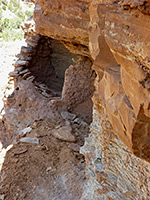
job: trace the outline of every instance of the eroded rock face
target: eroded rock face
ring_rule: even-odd
[[[89,59],[85,58],[81,58],[77,61],[76,65],[70,65],[68,69],[66,70],[65,75],[65,80],[63,89],[62,94],[62,98],[64,105],[68,107],[71,111],[72,110],[79,104],[80,104],[90,98],[90,100],[92,96],[95,88],[94,87],[95,73],[91,68],[92,63],[91,63]]]
[[[148,148],[149,144],[149,85],[149,56],[148,43],[146,42],[148,39],[148,25],[150,19],[147,10],[149,5],[148,2],[140,1],[113,1],[109,3],[102,1],[101,2],[91,1],[90,8],[90,38],[89,45],[92,57],[94,58],[94,63],[93,67],[97,72],[100,82],[96,82],[98,92],[104,103],[110,121],[114,129],[120,138],[130,149],[134,154],[149,161],[150,157]]]
[[[64,1],[60,0],[52,1],[38,0],[35,6],[34,16],[36,24],[36,29],[39,34],[54,38],[60,40],[64,41],[70,50],[74,51],[79,48],[78,54],[87,54],[88,56],[88,40],[89,42],[88,35],[89,15],[88,4],[89,0],[78,0],[80,1],[72,0]]]
[[[24,111],[24,115],[20,115],[24,124],[16,123],[19,128],[31,120],[38,121],[42,120],[44,127],[48,125],[51,135],[64,142],[72,142],[75,149],[83,145],[85,133],[88,133],[86,122],[91,123],[91,113],[92,105],[91,98],[93,95],[93,120],[91,126],[91,134],[86,140],[84,147],[81,148],[81,153],[85,155],[88,181],[81,189],[80,195],[73,195],[73,197],[84,200],[121,199],[141,199],[146,200],[150,198],[149,178],[150,168],[150,94],[149,33],[150,17],[149,9],[150,5],[149,1],[139,0],[110,0],[72,0],[64,1],[56,0],[52,1],[41,0],[37,0],[35,4],[34,18],[36,26],[36,31],[29,27],[30,32],[27,39],[28,47],[22,47],[19,59],[15,65],[15,71],[10,74],[16,81],[16,90],[13,95],[7,99],[6,107],[5,126],[2,131],[5,132],[5,128],[13,133],[10,140],[17,135],[12,124],[15,120],[13,118],[17,105],[20,112]],[[59,84],[59,93],[52,90],[52,86],[55,81]],[[73,113],[77,113],[85,121],[79,120]],[[25,89],[24,96],[19,92],[23,87]],[[28,99],[28,91],[30,91],[30,98]],[[14,97],[19,104],[16,105]],[[57,78],[57,72],[60,74]]]
[[[149,176],[146,171],[149,173],[150,167],[148,163],[150,159],[149,146],[149,107],[148,109],[149,101],[149,60],[148,38],[149,32],[148,28],[149,20],[149,15],[147,11],[149,6],[147,1],[93,1],[90,2],[90,18],[89,43],[90,53],[94,60],[93,67],[97,74],[95,85],[96,91],[93,98],[94,107],[93,108],[93,121],[91,125],[91,135],[90,135],[81,151],[86,157],[89,181],[89,188],[92,188],[91,192],[94,199],[150,199],[149,185],[144,180],[148,180]],[[132,153],[141,158],[135,157]]]
[[[108,118],[106,110],[101,100],[95,95],[94,100],[95,104],[93,110],[93,122],[91,125],[91,129],[92,133],[85,141],[85,145],[81,149],[81,153],[85,154],[86,164],[88,173],[88,183],[89,187],[85,190],[85,194],[87,194],[86,199],[90,200],[89,196],[91,195],[93,200],[110,199],[117,200],[121,200],[123,199],[128,200],[145,199],[145,200],[150,198],[149,177],[150,168],[150,164],[147,162],[134,156],[124,144],[116,135],[112,126]],[[90,195],[88,193],[90,190]]]

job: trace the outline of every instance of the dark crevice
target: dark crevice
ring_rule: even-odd
[[[61,93],[64,81],[65,71],[71,64],[73,64],[72,58],[76,59],[77,56],[69,52],[64,46],[61,42],[52,39],[47,37],[41,36],[38,45],[34,54],[32,57],[32,60],[30,64],[29,69],[34,76],[35,76],[35,81],[45,84],[48,88],[56,92],[61,96]]]

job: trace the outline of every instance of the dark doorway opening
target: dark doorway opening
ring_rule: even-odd
[[[65,72],[68,67],[72,64],[75,64],[72,60],[73,58],[76,59],[77,55],[72,54],[60,41],[52,39],[52,38],[41,36],[41,37],[38,44],[36,49],[33,53],[31,64],[30,63],[29,69],[35,77],[35,81],[45,84],[48,88],[54,91],[59,95],[57,96],[61,96],[62,88],[63,88]]]

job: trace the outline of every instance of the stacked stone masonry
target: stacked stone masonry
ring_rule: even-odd
[[[18,81],[23,79],[33,82],[37,90],[51,102],[51,105],[60,107],[68,111],[76,113],[86,121],[85,115],[91,114],[91,111],[85,112],[93,107],[93,116],[91,126],[91,134],[85,139],[85,143],[80,152],[85,155],[88,181],[87,185],[84,189],[81,200],[105,200],[109,199],[118,200],[150,200],[150,94],[150,29],[150,0],[109,0],[57,0],[53,1],[37,0],[35,4],[34,17],[34,21],[25,24],[24,28],[27,46],[22,48],[15,66],[15,71],[9,74],[16,80],[16,86]],[[57,65],[57,69],[54,68],[56,54],[63,66],[59,72],[60,78],[56,73],[60,65]],[[50,87],[56,81],[57,87],[57,91]],[[40,69],[44,61],[45,70]],[[91,123],[91,117],[86,122]],[[62,84],[57,85],[58,81]],[[44,76],[44,84],[42,83],[43,79]],[[39,62],[35,61],[39,58]]]

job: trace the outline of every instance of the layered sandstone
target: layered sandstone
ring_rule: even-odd
[[[70,50],[79,54],[89,55],[88,48],[88,42],[89,40],[88,35],[89,15],[88,4],[89,0],[75,1],[77,0],[67,0],[69,1],[61,0],[51,1],[39,0],[35,5],[34,18],[35,16],[36,28],[37,32],[41,34],[41,35],[45,35],[59,40],[62,40]]]
[[[27,45],[21,49],[18,60],[15,64],[15,71],[10,74],[15,81],[16,91],[8,97],[5,105],[6,107],[5,126],[12,133],[12,137],[16,137],[13,126],[14,122],[14,118],[23,109],[24,115],[20,114],[25,125],[29,121],[41,121],[49,127],[52,135],[61,141],[72,142],[75,148],[77,144],[83,146],[83,137],[88,134],[88,127],[87,123],[90,123],[92,117],[91,130],[89,137],[85,139],[85,145],[81,149],[81,153],[85,155],[88,181],[81,188],[80,196],[73,193],[73,197],[64,196],[67,198],[77,198],[83,200],[93,200],[112,199],[116,200],[129,199],[139,199],[146,200],[150,198],[150,123],[150,60],[149,39],[150,11],[149,13],[150,2],[142,0],[110,0],[112,1],[104,0],[36,0],[35,5],[34,17],[35,25],[35,31],[30,23],[24,27]],[[18,102],[19,109],[18,113],[14,102]],[[11,107],[16,109],[12,115]],[[28,100],[28,91],[30,91],[31,96]],[[15,123],[19,128],[22,125]],[[77,117],[82,117],[83,121]],[[93,116],[90,114],[93,110]],[[67,172],[63,171],[63,175]]]
[[[91,1],[90,8],[90,30],[89,39],[90,37],[89,45],[91,54],[94,59],[94,63],[93,67],[97,72],[100,83],[97,81],[97,89],[103,101],[110,121],[114,129],[118,135],[134,154],[149,161],[149,118],[149,94],[150,96],[149,89],[149,52],[147,40],[148,40],[148,26],[150,18],[147,10],[149,6],[149,3],[142,1],[116,1],[109,3],[102,1],[101,2]]]

